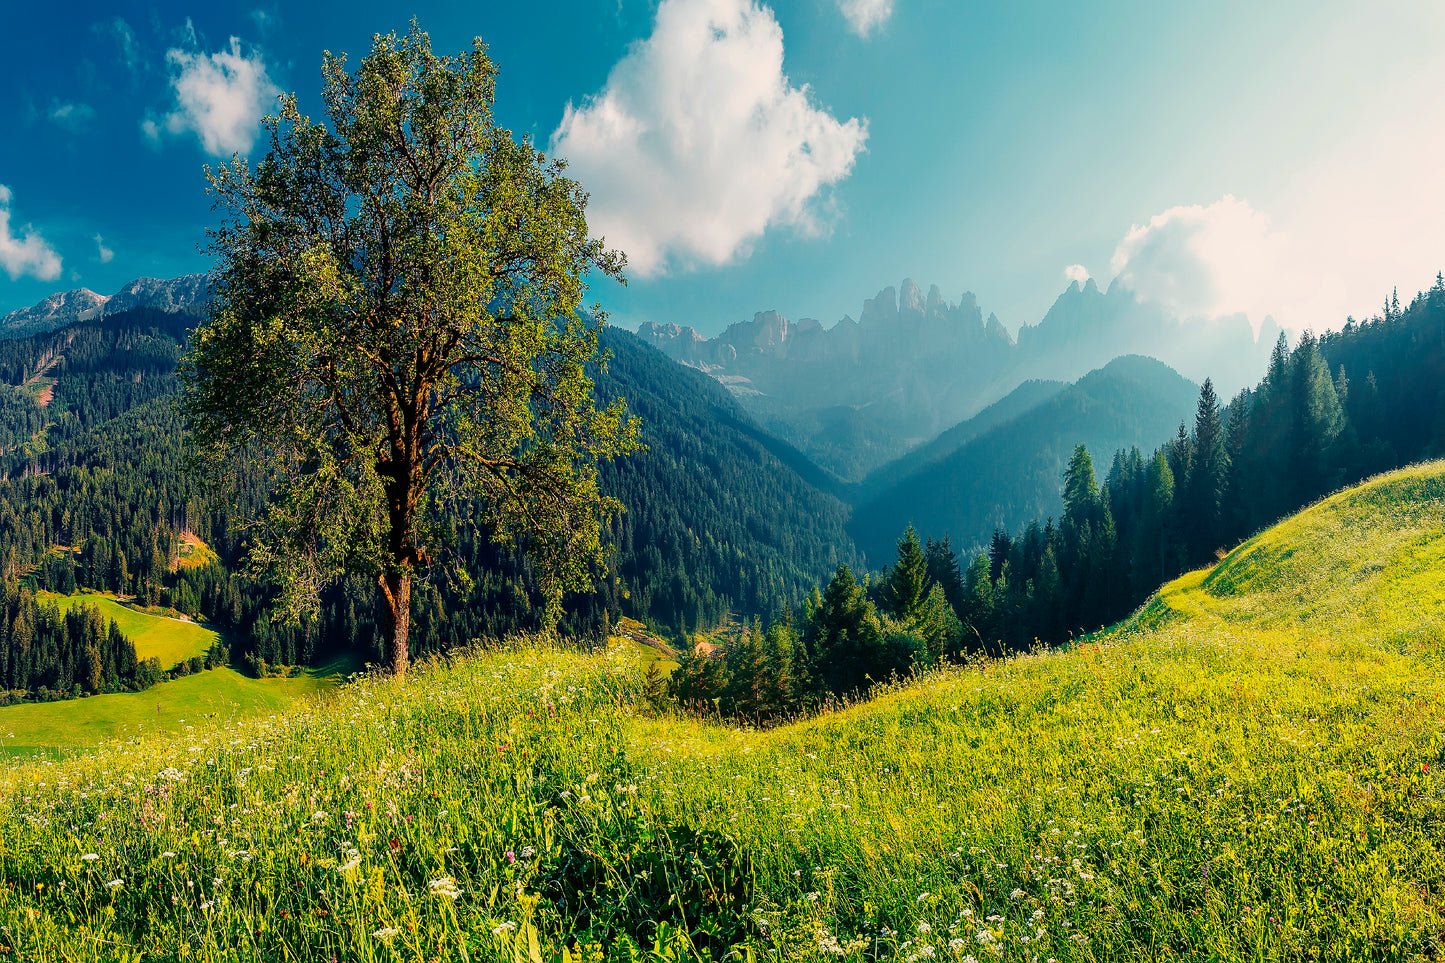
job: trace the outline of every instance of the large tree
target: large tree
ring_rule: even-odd
[[[353,74],[342,57],[323,56],[325,123],[302,115],[294,95],[281,98],[279,116],[268,118],[269,151],[254,168],[241,157],[207,174],[223,223],[212,233],[217,288],[210,319],[195,331],[183,367],[186,412],[206,462],[233,476],[261,476],[270,495],[258,515],[250,559],[282,586],[291,611],[304,614],[325,585],[358,568],[376,578],[388,627],[387,658],[398,677],[406,672],[412,575],[438,561],[454,525],[470,523],[527,547],[554,617],[564,591],[587,589],[601,557],[602,519],[618,505],[597,490],[596,462],[636,449],[636,430],[621,401],[598,411],[588,367],[605,361],[596,344],[604,313],[581,311],[588,275],[621,279],[625,258],[588,234],[585,192],[553,161],[493,122],[496,70],[480,40],[458,57],[438,57],[415,24],[406,36],[379,36]]]

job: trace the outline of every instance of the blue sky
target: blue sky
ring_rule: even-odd
[[[315,111],[322,49],[363,54],[374,31],[402,30],[415,15],[441,51],[456,51],[481,34],[501,68],[498,120],[567,156],[593,196],[593,225],[631,253],[630,286],[593,289],[619,322],[679,321],[710,334],[763,308],[833,322],[903,276],[938,284],[951,299],[970,289],[1011,328],[1037,320],[1072,277],[1114,278],[1190,317],[1240,312],[1318,329],[1373,310],[1390,287],[1424,288],[1445,263],[1445,150],[1445,5],[1420,3],[1246,2],[959,3],[942,0],[677,0],[588,3],[190,3],[28,3],[9,10],[0,59],[0,313],[77,285],[108,293],[136,275],[170,276],[206,267],[197,249],[212,218],[200,166],[252,141],[256,117],[278,90],[294,91]]]

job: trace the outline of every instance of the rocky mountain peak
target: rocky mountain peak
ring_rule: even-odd
[[[52,294],[33,306],[12,311],[0,318],[0,338],[13,338],[41,332],[139,307],[148,307],[173,312],[195,310],[210,300],[212,288],[210,275],[194,274],[171,279],[141,278],[127,283],[116,294],[106,297],[85,288]]]

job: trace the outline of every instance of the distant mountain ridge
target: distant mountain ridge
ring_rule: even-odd
[[[992,312],[985,317],[973,293],[965,292],[956,304],[945,299],[936,284],[925,293],[909,278],[898,289],[887,287],[865,302],[857,320],[847,315],[829,329],[810,317],[793,322],[774,311],[758,312],[751,320],[734,323],[715,338],[704,338],[693,327],[644,322],[638,336],[674,359],[708,373],[727,387],[758,421],[838,475],[856,481],[915,446],[968,419],[1029,380],[1071,381],[1128,353],[1155,357],[1197,382],[1209,376],[1225,394],[1258,380],[1280,329],[1268,318],[1258,335],[1242,315],[1206,322],[1181,322],[1157,306],[1140,300],[1116,281],[1103,291],[1091,280],[1069,285],[1038,324],[1021,326],[1015,339]]]
[[[1005,417],[995,417],[992,409],[980,414],[978,426],[960,425],[952,450],[912,453],[878,471],[864,487],[849,523],[849,532],[870,560],[885,558],[897,537],[911,522],[923,537],[951,536],[955,547],[968,554],[986,544],[995,527],[1017,532],[1027,522],[1061,514],[1061,478],[1076,444],[1085,443],[1103,467],[1115,451],[1136,446],[1146,451],[1168,439],[1194,408],[1199,387],[1156,359],[1134,355],[1120,357],[1058,391],[1051,382],[1034,383],[998,405]]]
[[[210,300],[213,282],[208,274],[191,274],[172,279],[140,278],[129,282],[113,295],[105,296],[84,288],[53,294],[31,307],[14,310],[0,317],[0,339],[18,338],[55,329],[73,323],[116,314],[137,307],[152,308],[174,313],[196,310]]]

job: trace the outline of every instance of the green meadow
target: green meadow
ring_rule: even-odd
[[[86,592],[65,596],[43,591],[37,594],[41,604],[57,604],[63,611],[80,604],[97,609],[104,618],[115,621],[123,634],[134,643],[138,659],[158,658],[163,668],[168,669],[195,656],[204,656],[210,647],[219,637],[217,632],[198,623],[145,613],[120,603],[110,595]]]
[[[643,711],[639,652],[625,645],[586,655],[528,642],[425,666],[404,686],[363,678],[326,703],[295,702],[256,718],[128,739],[60,763],[0,762],[0,960],[613,961],[812,959],[1049,963],[1127,960],[1438,960],[1445,890],[1445,529],[1445,465],[1437,463],[1388,475],[1328,499],[1239,547],[1218,565],[1170,584],[1129,620],[1071,649],[949,668],[891,685],[871,701],[763,732]]]
[[[320,668],[292,678],[252,679],[224,666],[161,683],[143,691],[100,695],[56,702],[26,703],[0,708],[0,755],[19,756],[90,748],[119,740],[158,735],[165,738],[197,729],[210,729],[253,716],[275,712],[307,699],[333,691],[342,671],[337,667]]]

